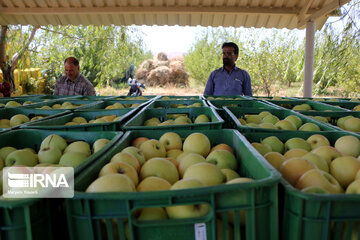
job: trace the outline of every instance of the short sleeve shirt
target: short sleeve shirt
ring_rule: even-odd
[[[229,73],[222,67],[213,71],[210,75],[205,88],[204,95],[209,95],[220,96],[243,95],[252,96],[251,81],[249,74],[245,71],[235,66]]]
[[[86,79],[83,75],[79,74],[75,79],[74,81],[69,80],[66,75],[60,77],[57,81],[55,86],[53,95],[77,95],[90,96],[94,96],[96,93],[94,88],[90,81]]]

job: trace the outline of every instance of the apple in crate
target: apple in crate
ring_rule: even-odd
[[[155,191],[169,190],[171,188],[171,184],[166,180],[162,178],[154,176],[149,176],[151,177],[147,177],[140,182],[137,186],[137,190],[138,192]]]
[[[343,156],[335,159],[331,162],[330,167],[330,173],[335,177],[342,187],[346,188],[351,182],[353,182],[357,173],[360,169],[360,161],[358,161],[355,157],[351,156]]]
[[[184,140],[183,147],[183,151],[186,152],[190,152],[197,153],[205,157],[209,154],[211,147],[210,141],[207,136],[201,133],[192,133]]]
[[[157,158],[152,158],[146,161],[142,167],[141,166],[140,174],[140,178],[143,179],[150,176],[155,176],[163,178],[169,182],[171,184],[172,184],[179,180],[179,174],[177,169],[175,165],[169,161],[164,158],[155,157]]]
[[[349,156],[358,157],[360,154],[360,141],[357,137],[350,135],[346,136],[343,136],[337,139],[334,146],[343,156]]]
[[[145,156],[146,161],[147,160],[154,157],[166,157],[166,150],[163,144],[159,141],[155,139],[151,139],[144,142],[140,145],[140,151],[141,149]]]
[[[225,175],[222,173],[220,169],[213,164],[205,162],[201,162],[203,163],[198,163],[193,165],[188,168],[187,169],[184,174],[183,179],[189,179],[191,178],[196,179],[204,183],[205,185],[210,186],[218,185],[224,183],[225,179]]]
[[[160,137],[159,142],[162,143],[166,150],[167,151],[173,149],[182,149],[182,140],[179,134],[178,134],[174,132],[168,132],[166,133],[165,133]]]
[[[32,152],[28,150],[24,149],[19,149],[21,150],[16,150],[7,155],[6,159],[5,160],[5,165],[8,167],[13,166],[17,166],[21,165],[26,166],[36,166],[34,165],[38,164],[38,156]]]
[[[212,152],[206,157],[206,161],[210,163],[214,164],[219,168],[221,169],[226,168],[234,170],[238,169],[237,168],[237,161],[234,155],[230,152],[226,150],[223,150],[219,149],[221,150],[216,150]]]
[[[114,173],[127,175],[133,182],[136,187],[139,181],[139,180],[137,172],[132,166],[126,163],[122,162],[110,162],[102,167],[101,171],[100,169],[99,177],[109,174],[114,174]]]
[[[133,182],[128,176],[121,174],[109,174],[98,178],[90,184],[86,190],[86,192],[90,193],[99,192],[135,192],[135,186]]]

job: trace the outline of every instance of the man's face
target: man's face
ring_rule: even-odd
[[[78,76],[79,72],[79,67],[77,67],[70,63],[67,62],[64,64],[65,68],[65,73],[69,80],[74,81],[74,79]]]
[[[226,66],[230,66],[230,67],[234,65],[238,57],[238,54],[234,54],[234,48],[232,47],[224,47],[223,50],[222,55],[223,61],[223,65]]]

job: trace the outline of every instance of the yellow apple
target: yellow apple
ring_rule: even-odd
[[[260,116],[256,115],[248,114],[249,115],[245,115],[245,119],[247,123],[253,123],[260,124],[262,122],[262,118]]]
[[[13,166],[17,166],[21,165],[26,166],[34,166],[38,164],[38,156],[30,151],[23,149],[19,149],[21,150],[15,150],[8,154],[5,160],[5,165],[8,167]]]
[[[329,166],[326,160],[321,157],[320,156],[315,154],[311,152],[309,152],[301,157],[313,163],[317,166],[317,168],[326,172],[329,172]]]
[[[166,180],[162,178],[154,176],[149,176],[151,177],[147,177],[140,182],[137,186],[137,190],[138,192],[155,191],[169,190],[171,188],[171,184]]]
[[[344,129],[348,131],[355,132],[360,132],[360,118],[354,117],[352,118],[350,118],[344,121]]]
[[[159,141],[155,139],[151,139],[144,142],[140,145],[140,149],[143,153],[145,157],[146,160],[156,157],[166,157],[166,150],[163,144]]]
[[[180,175],[180,177],[183,177],[183,175],[186,169],[192,165],[202,162],[206,162],[206,160],[202,155],[195,153],[189,153],[179,162],[179,166],[178,168]]]
[[[288,151],[284,154],[284,158],[286,159],[290,159],[296,157],[301,157],[307,154],[309,152],[303,149],[297,148],[293,148],[295,149],[292,149]]]
[[[183,151],[186,152],[190,152],[197,153],[205,157],[209,154],[211,147],[210,141],[207,136],[201,133],[193,133],[186,137],[186,138],[183,144]]]
[[[95,153],[101,149],[107,144],[111,141],[110,140],[105,138],[99,138],[101,139],[97,139],[93,144],[92,148],[92,152]]]
[[[10,146],[5,146],[1,148],[0,149],[0,158],[2,158],[5,162],[5,160],[8,155],[9,154],[14,151],[18,149],[15,148]]]
[[[289,139],[285,142],[285,151],[288,150],[298,148],[303,149],[307,151],[311,151],[311,147],[310,143],[303,139],[298,137],[294,137]]]
[[[203,114],[198,115],[195,119],[194,122],[195,123],[205,123],[210,122],[210,120],[207,115]]]
[[[63,153],[74,152],[80,152],[87,156],[89,156],[91,155],[91,151],[90,146],[87,142],[83,141],[76,141],[70,144],[65,148]]]
[[[22,114],[17,114],[13,116],[10,119],[10,126],[13,127],[17,126],[24,123],[29,122],[30,120],[26,115]]]
[[[122,162],[109,162],[109,163],[103,166],[99,173],[99,177],[110,174],[123,174],[128,176],[133,182],[136,187],[139,181],[138,176],[138,175],[135,169],[130,165],[126,163]]]
[[[221,171],[225,176],[225,182],[227,182],[231,180],[236,178],[240,178],[240,175],[238,173],[231,169],[221,169]]]
[[[157,118],[155,117],[152,118],[148,119],[144,122],[144,126],[156,126],[162,122]]]
[[[88,156],[81,152],[67,152],[62,155],[59,161],[59,165],[70,167],[74,167],[75,168],[88,158]]]
[[[81,123],[87,123],[87,121],[84,117],[78,116],[80,117],[74,117],[72,120],[72,122],[75,122],[80,124]]]
[[[109,174],[98,178],[90,184],[86,190],[86,192],[92,193],[95,192],[135,192],[135,186],[133,182],[128,176],[121,174]]]
[[[296,131],[297,129],[295,125],[291,122],[287,120],[281,120],[275,123],[276,128],[277,127],[281,130],[289,130]]]
[[[112,157],[110,161],[113,162],[124,162],[130,165],[138,172],[140,171],[140,164],[136,157],[132,154],[125,152],[119,152]]]
[[[204,162],[202,163],[198,163],[188,167],[183,176],[183,179],[187,179],[192,178],[196,179],[202,182],[206,185],[209,186],[218,185],[224,182],[225,181],[225,177],[224,175],[219,168],[212,164],[210,163]]]
[[[231,180],[227,182],[226,183],[226,184],[230,184],[241,183],[250,182],[254,181],[254,179],[245,177],[238,177],[240,178],[236,178]]]
[[[301,119],[297,116],[293,115],[291,115],[287,116],[284,120],[285,120],[289,121],[293,123],[297,129],[301,127],[303,123]]]
[[[215,164],[218,168],[223,169],[221,168],[226,168],[234,170],[238,169],[237,168],[237,161],[235,155],[230,152],[226,150],[219,149],[212,152],[206,157],[206,161],[210,163]]]
[[[168,150],[166,153],[166,157],[168,157],[172,158],[177,159],[177,158],[182,152],[182,150],[178,149],[170,149],[172,150]]]
[[[149,138],[143,137],[139,137],[133,140],[131,145],[136,147],[139,148],[142,143],[148,140],[149,140]]]
[[[234,153],[234,151],[232,147],[227,144],[223,143],[219,143],[221,144],[218,144],[214,146],[211,148],[210,153],[213,151],[220,149],[226,150],[232,153],[233,155]]]
[[[354,180],[357,173],[360,169],[360,161],[358,161],[355,157],[349,156],[343,156],[335,159],[331,162],[330,167],[330,171],[331,175],[333,175],[341,185],[341,186],[345,188]]]
[[[330,165],[332,160],[341,156],[342,156],[340,152],[335,148],[331,146],[320,146],[311,151],[311,152],[316,154],[318,155],[327,161],[328,165]]]
[[[317,125],[313,123],[309,122],[304,124],[297,130],[302,131],[321,131],[320,127]]]
[[[322,187],[318,186],[311,186],[301,189],[302,192],[310,193],[319,194],[330,194],[330,192]]]
[[[320,134],[312,134],[306,141],[311,144],[310,145],[312,150],[320,146],[330,146],[330,143],[328,139],[324,136]]]
[[[182,149],[182,140],[179,134],[178,134],[174,132],[167,132],[162,135],[159,140],[163,145],[167,151],[173,149]]]
[[[271,147],[272,151],[281,153],[281,155],[284,151],[284,144],[278,137],[274,136],[270,136],[265,138],[260,142],[263,144],[267,144]]]
[[[129,146],[122,150],[122,152],[128,153],[134,155],[132,156],[136,157],[141,167],[145,162],[145,156],[142,151],[138,148],[133,146]]]
[[[280,167],[280,171],[282,174],[283,178],[289,182],[294,187],[298,180],[303,174],[311,169],[316,169],[317,167],[311,162],[302,158],[295,158],[297,157],[286,160]]]
[[[267,144],[263,144],[256,142],[254,142],[250,144],[260,153],[260,154],[264,156],[267,153],[272,151],[271,147]]]
[[[169,182],[171,184],[172,184],[179,180],[179,174],[177,169],[175,165],[169,161],[163,158],[157,157],[156,158],[152,158],[146,161],[141,168],[140,173],[140,177],[141,179],[145,179],[146,177],[155,176],[163,178]]]
[[[360,154],[360,141],[357,137],[350,135],[346,136],[343,136],[337,139],[334,146],[343,156],[349,156],[358,157]]]
[[[345,193],[348,194],[360,194],[360,179],[358,179],[350,183],[346,189]]]
[[[303,189],[312,186],[322,187],[330,193],[342,193],[343,191],[342,187],[340,185],[336,179],[331,175],[330,174],[319,169],[311,169],[303,174],[299,179],[297,182],[295,187],[299,189]]]
[[[268,152],[268,153],[264,155],[264,158],[275,168],[279,171],[280,169],[281,164],[286,160],[284,156],[281,154],[277,152]]]

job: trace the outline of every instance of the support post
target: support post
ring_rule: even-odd
[[[312,21],[308,22],[307,21],[306,30],[305,54],[304,75],[304,80],[303,97],[312,97],[313,74],[314,56],[314,51],[315,31],[315,22]]]

